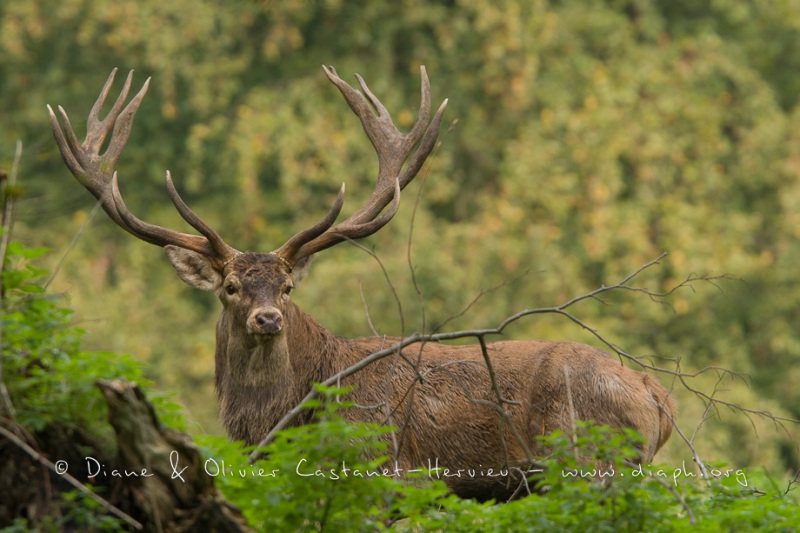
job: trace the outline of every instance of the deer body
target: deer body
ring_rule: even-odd
[[[379,230],[396,213],[402,189],[414,178],[435,144],[446,100],[430,121],[429,83],[423,67],[420,116],[408,134],[399,133],[386,110],[359,77],[362,93],[343,82],[332,68],[324,70],[358,116],[378,155],[379,173],[375,190],[367,203],[341,223],[333,226],[343,205],[344,185],[330,211],[319,223],[298,233],[272,253],[240,252],[226,244],[217,233],[184,204],[167,173],[168,192],[180,215],[202,235],[187,234],[143,222],[129,212],[119,191],[114,166],[129,135],[132,122],[150,80],[123,110],[132,75],[108,115],[101,121],[98,116],[116,72],[112,72],[89,116],[86,140],[80,145],[62,108],[63,128],[50,108],[53,131],[66,164],[81,183],[98,199],[110,218],[137,238],[163,247],[179,276],[191,286],[216,293],[223,306],[217,325],[215,380],[222,422],[230,438],[256,445],[310,391],[312,383],[323,381],[401,339],[339,337],[326,330],[290,300],[291,291],[305,275],[314,254],[345,240],[362,238]],[[421,466],[447,467],[452,472],[529,466],[529,449],[536,453],[535,437],[559,429],[569,431],[576,419],[635,429],[646,438],[641,459],[648,462],[669,437],[675,405],[668,392],[648,373],[632,371],[604,351],[578,343],[541,341],[503,341],[485,347],[496,377],[492,380],[481,346],[457,346],[429,343],[405,347],[402,353],[379,360],[342,382],[355,387],[350,397],[358,406],[345,412],[350,420],[392,424],[398,428],[395,453],[396,465],[405,471]],[[495,476],[451,476],[445,480],[456,493],[466,497],[508,499],[517,487]],[[98,152],[113,128],[113,136],[104,155]]]
[[[448,468],[451,472],[525,465],[527,456],[518,438],[533,448],[535,437],[559,429],[569,432],[576,419],[635,429],[648,439],[642,457],[648,463],[670,435],[674,403],[661,385],[648,374],[631,370],[602,350],[572,342],[508,341],[489,344],[486,348],[496,374],[496,384],[503,397],[516,403],[503,406],[518,436],[503,426],[495,408],[497,398],[479,345],[453,346],[432,343],[406,348],[406,357],[385,357],[342,383],[355,386],[349,398],[360,406],[346,411],[346,419],[391,424],[399,428],[395,455],[398,467],[404,470],[433,465]],[[378,351],[401,341],[397,338],[344,338],[332,334],[289,300],[285,288],[293,286],[292,275],[281,260],[270,254],[244,253],[229,266],[230,274],[207,279],[190,251],[168,248],[168,256],[185,282],[199,288],[213,283],[224,308],[217,326],[216,383],[222,421],[230,438],[256,445],[309,391],[313,382],[321,382]],[[508,499],[517,486],[487,475],[472,478],[452,476],[445,481],[463,497]]]

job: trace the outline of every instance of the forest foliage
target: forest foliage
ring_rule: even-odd
[[[364,244],[375,250],[387,272],[362,250],[344,244],[321,255],[294,299],[330,330],[342,335],[392,334],[491,326],[520,309],[554,305],[620,279],[665,251],[670,255],[636,281],[653,292],[668,291],[688,276],[731,276],[711,283],[694,283],[657,302],[642,293],[623,292],[579,305],[576,314],[632,355],[657,354],[658,365],[690,373],[712,366],[737,373],[705,372],[692,379],[660,378],[675,390],[680,406],[679,425],[704,457],[740,468],[766,468],[778,474],[800,469],[796,425],[717,405],[685,389],[685,384],[723,401],[786,419],[800,419],[799,279],[795,266],[800,258],[800,1],[715,0],[701,5],[692,1],[598,0],[462,2],[374,1],[195,2],[32,0],[0,4],[0,167],[10,167],[17,138],[25,145],[16,236],[23,242],[57,251],[37,263],[52,270],[79,231],[80,236],[50,287],[68,295],[88,350],[131,354],[162,390],[174,391],[186,410],[193,433],[220,434],[212,392],[214,329],[219,303],[181,284],[158,250],[127,236],[101,215],[89,221],[92,199],[66,171],[52,138],[44,104],[62,105],[79,125],[112,68],[136,69],[134,84],[153,78],[119,167],[121,188],[131,210],[145,220],[178,228],[181,224],[164,191],[163,172],[169,168],[185,200],[238,249],[271,250],[325,213],[342,181],[347,183],[346,211],[355,209],[369,192],[376,172],[375,158],[359,124],[318,66],[329,63],[346,79],[358,71],[404,127],[413,123],[418,103],[420,64],[427,66],[434,102],[449,98],[440,148],[410,188],[394,221]],[[570,339],[603,346],[595,336],[561,317],[542,315],[517,323],[505,333],[512,338]],[[682,440],[675,437],[657,459],[669,464],[691,459]]]

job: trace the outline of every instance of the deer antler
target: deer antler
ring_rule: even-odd
[[[206,257],[220,269],[239,252],[225,243],[215,230],[205,223],[186,206],[174,186],[168,171],[166,176],[168,192],[177,210],[189,224],[200,232],[202,236],[187,234],[141,221],[128,210],[119,191],[115,166],[129,137],[136,112],[149,86],[150,78],[146,80],[141,89],[123,110],[132,81],[133,71],[129,73],[119,97],[105,118],[100,120],[99,115],[117,72],[116,67],[109,76],[87,119],[87,134],[83,143],[79,143],[66,113],[60,105],[58,109],[65,125],[63,129],[52,108],[48,106],[54,136],[64,160],[71,172],[86,189],[99,200],[106,213],[120,227],[140,239],[159,246],[173,245],[196,252]],[[100,150],[106,138],[112,132],[107,151],[101,155]]]
[[[363,93],[343,81],[332,67],[323,67],[327,76],[340,90],[353,111],[359,118],[378,156],[379,169],[377,183],[369,200],[358,210],[340,224],[332,226],[342,209],[345,188],[343,184],[332,208],[319,223],[296,234],[274,252],[292,264],[345,240],[362,238],[374,233],[391,220],[399,206],[400,192],[417,174],[435,145],[447,99],[430,121],[430,85],[424,66],[421,70],[421,102],[417,121],[408,134],[402,134],[395,126],[388,111],[369,89],[362,78],[356,75]],[[52,108],[48,105],[53,132],[65,163],[81,184],[98,199],[108,216],[120,227],[140,239],[159,246],[173,245],[204,255],[219,270],[240,252],[225,243],[218,233],[191,211],[179,196],[167,171],[167,187],[172,201],[181,216],[203,236],[191,235],[148,223],[136,218],[126,206],[119,190],[115,167],[130,134],[135,115],[149,85],[150,77],[127,106],[123,107],[131,85],[133,70],[129,73],[121,93],[106,117],[100,121],[99,115],[118,70],[113,69],[88,116],[86,137],[83,143],[79,143],[66,113],[59,105],[58,109],[65,125],[63,129]],[[112,133],[107,151],[100,155],[100,150],[108,134]],[[391,203],[389,209],[381,213]]]
[[[334,206],[320,223],[293,236],[275,252],[289,262],[294,263],[346,240],[363,238],[374,233],[391,220],[399,206],[400,192],[417,174],[435,145],[447,99],[443,102],[430,122],[430,85],[425,68],[421,65],[421,101],[417,120],[409,133],[403,134],[396,128],[388,111],[374,95],[360,76],[356,75],[363,93],[353,88],[339,77],[333,67],[322,66],[327,76],[339,89],[353,111],[359,118],[377,154],[379,166],[378,179],[373,193],[364,205],[340,224],[332,226],[341,209],[344,190],[343,185]],[[378,216],[391,201],[391,206],[383,215]],[[406,167],[402,170],[402,166],[411,157]],[[416,152],[411,153],[418,144]]]

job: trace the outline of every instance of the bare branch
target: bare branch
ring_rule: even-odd
[[[787,495],[790,492],[800,487],[800,469],[798,469],[793,478],[788,484],[786,489],[783,495]]]
[[[693,444],[694,434],[693,434],[691,439],[687,438],[674,419],[666,410],[662,409],[662,411],[670,420],[675,430],[685,443],[686,443],[693,455],[693,460],[697,465],[701,472],[702,479],[710,480],[711,478],[702,460]]]
[[[378,332],[373,323],[371,317],[368,305],[361,285],[359,281],[359,294],[361,298],[364,311],[368,326],[375,337],[379,337],[381,336]]]
[[[0,434],[18,447],[35,460],[50,470],[58,475],[78,490],[92,499],[105,509],[124,521],[137,530],[143,530],[142,524],[107,501],[96,494],[90,491],[81,483],[76,479],[67,473],[60,473],[54,464],[24,442],[11,432],[0,426]]]
[[[569,410],[571,428],[571,440],[573,448],[573,452],[576,462],[579,460],[577,428],[577,424],[571,387],[570,372],[570,368],[566,366],[562,368],[565,379],[565,384],[567,391],[568,408]]]
[[[19,139],[16,144],[15,156],[7,183],[0,183],[5,188],[3,192],[4,202],[2,217],[2,235],[0,235],[0,274],[4,272],[7,249],[10,242],[16,201],[16,180],[22,153],[22,143]],[[4,367],[2,354],[0,354],[0,399],[4,411],[13,419],[16,415],[13,403],[4,380]],[[4,289],[0,281],[0,305],[4,297]],[[2,322],[0,320],[0,342],[3,335]]]
[[[413,207],[409,228],[406,250],[406,258],[414,289],[418,296],[419,302],[419,306],[422,319],[422,331],[426,331],[426,307],[424,304],[424,297],[416,276],[416,270],[413,260],[413,237],[417,213],[421,200],[423,191],[432,167],[435,162],[438,155],[439,148],[444,142],[448,134],[452,131],[453,127],[451,126],[442,138],[436,143],[430,156],[430,162],[422,176],[417,181],[421,184],[418,188]]]
[[[440,331],[449,323],[467,314],[474,306],[478,304],[481,299],[491,293],[499,289],[512,284],[529,274],[531,270],[526,270],[514,278],[512,278],[501,282],[488,288],[480,290],[477,295],[468,302],[465,307],[458,312],[452,315],[442,322],[436,325],[433,329],[434,333]]]
[[[342,238],[346,240],[355,247],[366,253],[377,262],[383,274],[389,288],[396,303],[398,311],[398,315],[401,322],[401,336],[405,330],[404,314],[401,300],[393,283],[385,266],[375,252],[357,241],[346,237]],[[371,319],[370,321],[370,325],[374,333],[375,330],[371,323]],[[375,335],[380,337],[381,335],[377,333]],[[366,303],[364,303],[365,307],[366,310]]]
[[[62,254],[58,262],[43,285],[43,289],[46,290],[58,274],[66,261],[69,255],[75,247],[86,229],[97,213],[102,206],[102,202],[98,200],[82,224],[73,237],[66,249]]]
[[[656,482],[672,494],[684,510],[692,525],[696,525],[697,521],[694,513],[691,508],[681,494],[677,491],[675,487],[665,480],[651,474],[651,475],[646,476],[646,479]],[[641,466],[628,461],[623,461],[624,465],[634,468],[638,468]]]

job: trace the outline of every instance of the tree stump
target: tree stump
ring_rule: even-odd
[[[214,479],[204,471],[203,460],[199,450],[188,434],[164,426],[160,423],[153,407],[137,384],[120,379],[110,381],[102,380],[96,383],[108,403],[110,423],[116,434],[118,446],[117,458],[114,467],[121,472],[143,473],[147,475],[134,475],[125,481],[134,505],[142,515],[146,531],[194,532],[251,532],[238,508],[226,501],[214,484]]]

